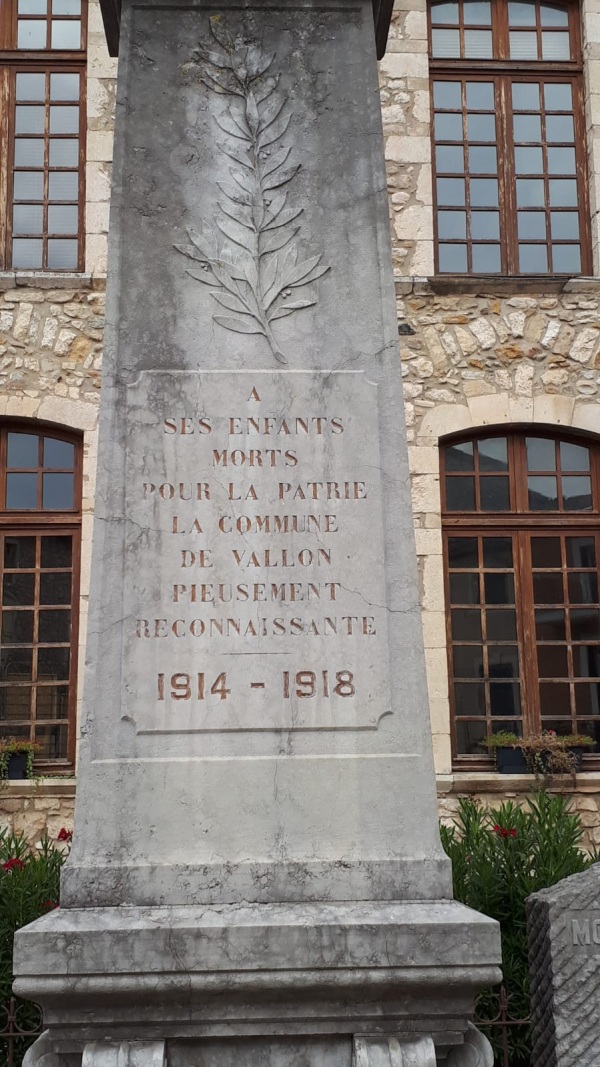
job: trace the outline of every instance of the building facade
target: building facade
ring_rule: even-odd
[[[498,776],[481,740],[501,728],[528,735],[542,728],[600,736],[600,250],[600,0],[542,3],[538,0],[397,0],[388,47],[380,72],[403,378],[434,752],[442,815],[451,815],[463,793],[489,799],[526,794],[532,779]],[[0,22],[0,522],[3,541],[0,735],[36,739],[38,781],[5,784],[0,792],[0,820],[35,837],[69,824],[72,815],[85,643],[101,360],[116,64],[107,54],[98,3],[81,0],[13,0]],[[554,785],[573,791],[591,843],[600,844],[600,755],[589,755],[576,783]]]

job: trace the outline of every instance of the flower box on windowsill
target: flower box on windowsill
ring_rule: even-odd
[[[500,746],[495,749],[496,770],[501,774],[526,774],[530,773],[522,749],[518,747],[508,746]]]
[[[596,747],[594,739],[583,735],[572,735],[568,737],[559,737],[552,731],[544,731],[521,742],[517,736],[507,733],[497,734],[483,741],[484,746],[494,751],[497,771],[502,774],[532,774],[541,775],[574,774],[581,770],[584,753]]]

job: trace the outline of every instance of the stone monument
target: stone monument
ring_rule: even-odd
[[[17,934],[15,990],[43,1005],[46,1033],[28,1059],[45,1067],[226,1067],[359,1067],[487,1064],[489,1048],[469,1024],[477,989],[499,980],[497,924],[451,901],[451,869],[439,842],[413,539],[372,12],[369,0],[223,2],[218,8],[197,0],[126,0],[122,11],[106,333],[87,675],[73,850],[62,880],[61,909]],[[120,15],[106,0],[105,20],[115,47]],[[376,34],[385,41],[386,10],[377,9]]]
[[[533,1067],[600,1067],[600,866],[594,865],[585,872],[568,877],[552,887],[532,895],[527,902],[527,920],[531,979]]]

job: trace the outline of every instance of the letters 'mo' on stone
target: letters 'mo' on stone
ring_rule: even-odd
[[[532,995],[533,1061],[538,1067],[596,1067],[600,1062],[600,1028],[598,1024],[600,1013],[600,869],[593,867],[586,872],[568,878],[552,888],[533,895],[528,902],[528,931]]]

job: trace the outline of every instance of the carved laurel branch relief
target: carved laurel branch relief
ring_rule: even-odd
[[[217,142],[218,149],[234,164],[228,167],[231,180],[217,183],[224,198],[218,201],[220,212],[214,216],[215,231],[187,232],[192,245],[176,245],[177,250],[201,266],[187,271],[193,278],[211,287],[213,300],[234,315],[213,315],[214,321],[226,329],[245,334],[264,335],[275,358],[282,364],[288,363],[273,334],[271,323],[317,303],[314,292],[295,300],[294,291],[314,282],[331,268],[321,264],[322,253],[298,262],[297,236],[303,209],[288,204],[289,188],[301,166],[288,163],[291,149],[282,142],[292,117],[284,94],[278,91],[280,75],[270,73],[276,53],[266,54],[258,43],[234,41],[220,25],[219,15],[210,19],[211,47],[199,46],[186,68],[214,93],[231,98],[226,108],[215,120],[226,139]]]

